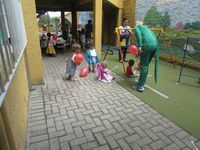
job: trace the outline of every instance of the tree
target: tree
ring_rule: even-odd
[[[40,16],[38,23],[38,25],[49,25],[50,23],[50,18],[49,14],[45,15]]]
[[[156,7],[154,6],[152,6],[147,12],[145,17],[144,20],[146,24],[154,27],[157,26],[161,26],[163,19],[163,18],[159,12],[158,12]]]
[[[170,16],[167,11],[166,13],[165,11],[165,15],[163,16],[162,27],[166,28],[170,26],[171,22]]]

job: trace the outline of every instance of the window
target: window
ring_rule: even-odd
[[[8,89],[10,82],[15,71],[18,63],[22,55],[25,48],[26,42],[26,36],[23,18],[21,5],[20,1],[12,0],[0,0],[0,107],[1,105],[5,95],[6,90]]]

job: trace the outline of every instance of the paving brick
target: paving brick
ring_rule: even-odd
[[[91,129],[97,126],[93,123],[91,123],[87,124],[81,125],[82,129],[85,130]]]
[[[82,138],[77,138],[73,140],[70,141],[71,146],[80,145],[86,143],[87,143],[87,141],[86,137],[80,137]]]
[[[49,145],[49,141],[42,141],[40,142],[34,143],[30,145],[30,150],[41,150],[39,149],[44,150],[49,150],[50,149]]]
[[[73,132],[72,134],[68,134],[64,136],[59,137],[59,141],[60,143],[72,140],[76,138],[76,136]]]
[[[115,134],[113,134],[113,136],[116,140],[127,137],[128,135],[128,133],[124,131],[120,131],[122,132],[119,132]]]
[[[146,137],[147,136],[143,131],[143,130],[138,127],[135,127],[134,129],[138,135],[140,135],[142,137]]]
[[[46,127],[47,129],[46,124],[42,124],[44,125],[39,125],[31,127],[30,126],[30,131],[34,131],[42,129],[46,129]]]
[[[102,125],[102,121],[97,117],[96,117],[94,118],[93,119],[94,123],[95,121],[96,126],[101,126]]]
[[[95,139],[91,131],[89,130],[85,131],[84,132],[85,137],[86,135],[87,141],[94,141]]]
[[[77,127],[78,126],[85,125],[86,124],[85,120],[80,120],[82,121],[72,122],[72,127]]]
[[[93,149],[97,147],[98,147],[98,143],[95,141],[91,142],[89,142],[81,145],[82,149],[84,150],[88,150]]]
[[[168,138],[170,139],[177,145],[181,148],[184,148],[186,145],[180,140],[173,135],[172,135]]]
[[[166,136],[161,132],[157,133],[157,134],[161,140],[162,140],[168,145],[172,143],[172,141]]]
[[[31,137],[30,142],[33,143],[43,141],[48,139],[48,135],[47,134],[43,134],[45,135],[42,135]]]
[[[80,137],[84,136],[83,132],[81,128],[82,127],[75,127],[74,129],[76,136],[76,137]]]
[[[133,135],[129,136],[128,136],[125,138],[128,143],[131,143],[139,140],[140,138],[140,136],[136,134]]]
[[[108,129],[112,129],[113,127],[111,123],[107,120],[103,120],[103,122],[104,126]]]
[[[49,133],[49,138],[53,138],[62,136],[66,134],[65,130],[60,130],[62,131],[58,131]]]
[[[149,145],[151,146],[153,150],[163,149],[166,145],[163,141],[160,140],[156,141]]]
[[[112,149],[114,149],[118,147],[119,147],[119,145],[113,137],[114,136],[107,136],[106,138],[107,142]]]
[[[172,144],[170,145],[169,145],[163,148],[163,150],[180,150],[180,149],[176,144]]]
[[[134,150],[142,150],[142,148],[138,146],[138,145],[135,141],[134,143],[130,143],[131,148]]]
[[[73,129],[71,124],[69,123],[64,125],[66,133],[69,134],[74,132],[74,129]]]
[[[117,132],[116,129],[112,128],[114,129],[111,129],[103,131],[103,135],[106,137],[110,135],[115,134]]]
[[[126,142],[124,139],[121,139],[117,141],[120,146],[125,150],[131,150],[131,148]]]
[[[94,128],[93,127],[92,132],[95,133],[101,132],[107,129],[103,126],[99,126]]]
[[[114,128],[119,132],[124,130],[123,129],[121,125],[117,122],[115,122],[111,124],[115,127]]]
[[[30,130],[30,137],[39,136],[40,135],[47,134],[47,129],[45,128],[46,129],[41,129],[34,131],[31,132]]]
[[[94,135],[97,140],[100,146],[101,145],[106,144],[107,143],[105,139],[101,133],[96,133],[98,134],[94,134]]]
[[[153,140],[156,140],[160,138],[153,132],[149,129],[147,129],[146,131],[145,129],[145,133]]]
[[[110,150],[109,146],[107,145],[102,145],[104,146],[100,146],[94,149],[95,150]]]
[[[179,132],[175,134],[179,139],[182,139],[190,135],[185,131],[179,131]]]
[[[53,138],[55,139],[50,139],[50,149],[53,150],[60,150],[61,149],[59,143],[59,142],[57,138]]]

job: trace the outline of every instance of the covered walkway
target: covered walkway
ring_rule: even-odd
[[[116,81],[109,84],[105,83],[101,83],[95,80],[96,75],[91,73],[87,78],[79,78],[78,81],[73,82],[63,81],[62,76],[65,69],[65,62],[66,56],[62,55],[58,55],[57,57],[44,57],[43,60],[45,71],[45,85],[40,85],[33,87],[37,90],[31,92],[30,106],[29,111],[29,128],[27,140],[27,150],[77,150],[82,149],[86,150],[93,149],[98,150],[119,149],[130,150],[151,149],[155,150],[159,149],[170,150],[174,150],[183,149],[181,150],[195,149],[191,142],[196,140],[195,144],[200,147],[200,142],[188,133],[180,128],[136,97],[116,83],[117,80],[121,80],[121,78],[116,76]],[[84,64],[78,68],[85,66]],[[77,78],[78,76],[79,70],[77,72]]]
[[[123,1],[119,0],[47,0],[49,1],[41,0],[35,0],[36,4],[36,11],[41,14],[47,11],[60,11],[61,15],[62,33],[64,33],[66,29],[65,28],[65,23],[64,19],[65,15],[64,15],[66,11],[71,12],[72,16],[72,34],[73,38],[77,39],[77,12],[84,11],[92,11],[94,15],[92,25],[93,23],[93,36],[95,44],[95,47],[100,57],[101,55],[101,49],[102,49],[101,45],[104,44],[116,45],[115,38],[115,27],[121,25],[122,15]],[[133,16],[134,12],[131,12],[131,18],[130,16],[131,24],[132,26],[134,18]],[[133,10],[134,8],[135,1],[131,0],[130,2],[133,6],[132,7]],[[124,15],[129,16],[126,14],[130,14],[130,12],[125,13],[127,12],[123,11]]]

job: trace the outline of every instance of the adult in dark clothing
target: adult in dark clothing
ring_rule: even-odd
[[[92,38],[92,34],[93,30],[92,20],[88,20],[88,24],[85,25],[85,33],[86,43],[88,43],[88,41]]]

